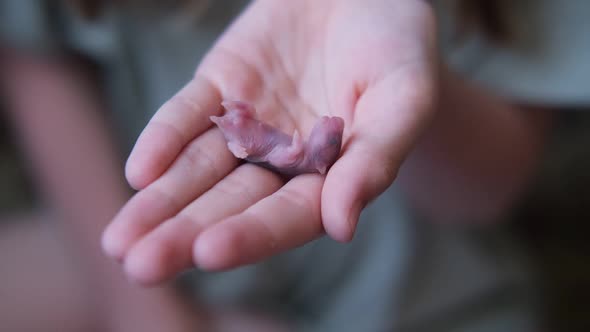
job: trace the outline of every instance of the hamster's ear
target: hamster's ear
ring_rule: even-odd
[[[320,166],[316,167],[316,168],[321,175],[325,175],[327,171],[328,167],[325,165]]]

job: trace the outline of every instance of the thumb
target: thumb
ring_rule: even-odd
[[[384,82],[367,90],[358,101],[355,111],[355,118],[351,124],[350,135],[342,156],[329,170],[323,187],[321,204],[323,225],[329,236],[338,241],[344,242],[352,240],[360,214],[365,206],[383,192],[392,184],[405,157],[413,146],[431,117],[432,113],[433,92],[429,84],[414,85],[412,89],[403,91],[398,88],[396,93],[392,93],[394,84]]]
[[[321,202],[323,226],[329,236],[338,241],[346,242],[352,239],[360,214],[367,204],[388,188],[393,182],[397,173],[398,163],[382,154],[367,147],[367,145],[359,141],[348,146],[346,152],[331,168],[326,178],[323,189]]]

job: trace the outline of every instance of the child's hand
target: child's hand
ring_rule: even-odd
[[[416,0],[324,1],[290,1],[258,0],[248,9],[223,36],[204,60],[192,81],[159,110],[140,137],[127,165],[127,177],[132,186],[140,191],[122,210],[104,234],[103,245],[108,254],[123,261],[130,277],[142,283],[160,282],[193,265],[210,270],[225,269],[258,261],[266,257],[304,244],[326,233],[338,241],[349,241],[353,236],[360,212],[364,205],[391,185],[402,162],[433,113],[432,104],[435,92],[435,42],[434,19],[426,2]],[[228,149],[219,129],[212,125],[209,116],[219,114],[222,99],[247,101],[256,106],[262,119],[291,134],[296,128],[306,138],[317,118],[323,115],[339,116],[345,120],[343,154],[325,176],[303,174],[284,184],[275,174],[254,165],[239,165]]]

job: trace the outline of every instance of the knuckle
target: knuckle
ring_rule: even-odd
[[[301,192],[286,188],[284,188],[276,193],[276,198],[281,201],[288,205],[294,206],[298,211],[314,211],[319,202],[314,202],[311,198]]]
[[[248,180],[243,177],[237,176],[228,176],[222,181],[217,185],[217,189],[224,195],[232,197],[239,197],[246,200],[250,202],[255,201],[255,196],[251,189],[254,184],[247,183]]]
[[[182,94],[177,94],[172,97],[164,106],[166,108],[178,110],[182,110],[191,112],[195,112],[197,113],[202,111],[203,109],[202,105],[197,101],[189,97]]]
[[[189,146],[187,150],[185,151],[184,156],[190,170],[197,170],[200,172],[206,172],[207,176],[210,176],[218,179],[222,177],[221,171],[219,166],[221,163],[220,156],[222,155],[213,151],[215,149],[205,148],[197,143],[196,143]]]

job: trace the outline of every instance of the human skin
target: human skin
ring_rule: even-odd
[[[440,73],[439,101],[435,117],[425,134],[405,161],[399,173],[397,184],[407,200],[427,219],[437,223],[470,225],[482,227],[507,219],[507,215],[519,200],[535,173],[552,129],[554,111],[552,107],[515,100],[509,101],[495,94],[457,74],[444,65]]]
[[[325,234],[339,241],[351,241],[361,209],[390,185],[395,177],[400,163],[433,115],[436,67],[434,19],[430,6],[422,1],[308,1],[282,2],[257,0],[234,22],[199,65],[194,78],[157,112],[143,132],[127,162],[126,173],[129,183],[139,191],[124,207],[105,231],[103,238],[103,248],[108,255],[123,262],[129,278],[146,285],[168,280],[182,270],[195,266],[209,270],[221,270],[255,262],[277,253],[300,246]],[[309,132],[318,118],[325,115],[341,117],[345,123],[342,154],[326,175],[307,174],[296,177],[286,183],[272,172],[249,164],[241,165],[227,148],[222,133],[209,122],[209,116],[221,114],[221,100],[246,100],[255,105],[260,119],[286,132]]]
[[[159,110],[144,130],[127,162],[126,173],[129,183],[139,191],[124,207],[103,234],[103,248],[108,255],[122,261],[129,277],[145,285],[158,284],[193,266],[208,270],[222,270],[256,262],[275,254],[300,246],[325,234],[338,241],[351,241],[362,208],[392,184],[405,160],[414,163],[408,181],[400,181],[410,198],[431,216],[454,217],[465,210],[461,204],[439,205],[437,195],[447,195],[446,199],[479,207],[462,216],[467,220],[474,216],[485,218],[506,206],[495,202],[511,201],[534,165],[542,132],[518,112],[522,110],[465,83],[446,85],[457,80],[452,70],[439,77],[439,68],[444,66],[436,55],[435,18],[427,2],[417,0],[323,1],[280,2],[268,0],[254,2],[221,38],[198,68],[194,78]],[[248,164],[239,166],[219,129],[211,126],[208,119],[221,113],[220,102],[227,100],[249,100],[258,107],[260,119],[286,132],[308,132],[318,118],[325,115],[342,117],[345,123],[342,154],[325,176],[310,174],[298,176],[287,182],[265,169]],[[416,175],[435,181],[444,181],[461,186],[437,186],[434,193]],[[478,132],[502,133],[502,137],[476,135],[463,123],[477,123]],[[433,157],[458,150],[466,152],[461,158],[451,159]],[[494,185],[493,196],[474,196],[485,185]],[[457,169],[475,176],[464,181]],[[479,104],[489,104],[478,112],[469,111]],[[504,178],[499,172],[510,168],[510,176]],[[456,109],[450,112],[445,108],[450,105]],[[463,149],[466,141],[472,149]]]
[[[68,56],[42,57],[0,45],[0,85],[9,119],[25,156],[45,209],[18,222],[12,231],[3,232],[2,245],[11,245],[3,257],[15,261],[15,267],[36,280],[30,281],[26,276],[5,280],[13,295],[23,297],[15,303],[0,303],[12,309],[5,323],[19,330],[45,323],[40,330],[68,330],[59,317],[77,315],[72,321],[100,331],[193,331],[198,327],[197,316],[176,295],[169,284],[147,290],[129,282],[116,263],[105,257],[100,248],[100,236],[105,226],[130,196],[121,168],[122,164],[105,121],[100,115],[105,113],[94,77],[81,63]],[[16,245],[19,238],[35,239],[36,256]],[[80,289],[82,294],[69,296],[59,293],[59,285],[69,284],[72,289]],[[29,296],[22,289],[41,290],[43,298],[33,305],[18,305],[36,300],[37,294]],[[59,235],[59,241],[46,241],[48,233]],[[42,303],[53,303],[50,309],[42,307]],[[38,226],[26,223],[32,220],[44,226]],[[34,259],[44,260],[42,265],[36,265]],[[22,316],[38,324],[19,320]],[[67,258],[55,257],[66,252]],[[9,293],[3,300],[10,301]]]

